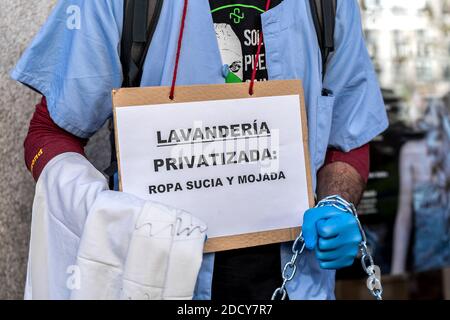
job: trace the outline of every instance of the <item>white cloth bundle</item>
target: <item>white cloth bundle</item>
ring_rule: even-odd
[[[159,204],[142,200],[127,194],[109,191],[105,177],[92,166],[83,156],[73,153],[65,153],[55,158],[45,167],[37,184],[33,210],[32,228],[25,299],[191,299],[193,294],[202,259],[203,246],[207,229],[204,223],[185,212]]]

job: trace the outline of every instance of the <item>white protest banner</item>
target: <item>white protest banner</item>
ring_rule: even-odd
[[[208,224],[206,251],[211,252],[293,240],[299,231],[303,214],[313,203],[310,174],[305,110],[301,82],[292,80],[258,83],[253,96],[248,96],[248,84],[236,84],[177,87],[175,101],[168,100],[169,87],[122,89],[113,92],[116,140],[121,190],[145,199],[159,202],[188,211]]]

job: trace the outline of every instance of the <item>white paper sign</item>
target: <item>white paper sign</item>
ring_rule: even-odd
[[[167,104],[116,108],[116,117],[121,185],[124,192],[186,210],[207,223],[209,238],[237,235],[265,231],[297,227],[301,225],[303,213],[309,208],[307,176],[302,130],[300,100],[299,94],[281,96]]]

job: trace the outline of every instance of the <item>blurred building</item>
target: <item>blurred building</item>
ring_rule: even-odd
[[[446,94],[450,87],[450,0],[360,0],[367,43],[371,55],[381,83],[383,88],[391,89],[397,94],[404,98],[412,108],[407,108],[405,118],[413,121],[419,117],[422,109],[416,96],[427,97],[440,97]]]

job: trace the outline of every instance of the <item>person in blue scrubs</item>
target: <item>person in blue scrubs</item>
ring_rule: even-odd
[[[387,128],[388,122],[379,86],[365,45],[357,0],[338,0],[335,35],[335,51],[330,58],[326,77],[322,82],[322,62],[308,0],[273,0],[270,10],[265,11],[265,1],[195,0],[189,1],[177,81],[177,85],[214,84],[249,80],[256,51],[259,31],[264,33],[264,45],[257,74],[257,80],[302,79],[304,86],[307,111],[313,185],[319,200],[329,195],[339,195],[351,203],[358,204],[364,189],[364,180],[352,166],[342,161],[326,163],[327,150],[333,149],[348,153],[365,145]],[[111,89],[121,87],[122,73],[119,50],[123,25],[123,1],[60,0],[47,21],[29,46],[12,72],[12,78],[31,87],[45,96],[50,117],[59,128],[79,139],[90,138],[112,117]],[[289,299],[334,299],[335,270],[351,265],[357,254],[361,237],[356,220],[351,214],[341,212],[330,206],[308,210],[305,214],[303,229],[307,249],[297,262],[298,271],[287,287]],[[290,242],[285,244],[204,256],[196,287],[195,299],[222,298],[268,299],[280,280],[281,266],[291,259]],[[169,86],[172,80],[184,0],[164,1],[160,19],[144,65],[141,86]],[[322,96],[322,88],[330,89],[333,94]]]

